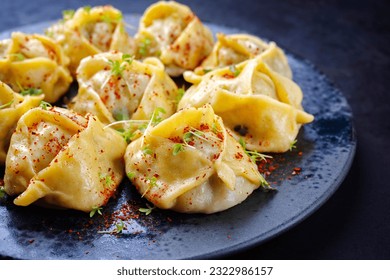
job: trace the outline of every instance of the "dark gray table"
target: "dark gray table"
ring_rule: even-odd
[[[294,54],[307,59],[317,66],[345,95],[353,110],[358,141],[358,147],[351,171],[340,188],[325,205],[299,225],[278,237],[259,246],[226,258],[238,259],[390,259],[390,184],[388,180],[390,160],[389,152],[390,132],[390,97],[389,54],[390,20],[388,13],[390,6],[384,1],[268,1],[235,0],[231,1],[201,1],[182,1],[193,9],[202,20],[218,24],[232,26],[275,41],[283,48]],[[62,10],[76,8],[80,6],[106,4],[106,1],[60,1],[38,0],[33,1],[9,0],[2,2],[0,21],[0,31],[46,20],[56,20],[60,15]],[[110,1],[109,3],[126,13],[141,13],[152,1],[133,1]]]

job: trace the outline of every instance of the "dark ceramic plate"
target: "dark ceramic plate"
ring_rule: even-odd
[[[278,235],[296,225],[315,211],[333,194],[343,181],[350,167],[356,147],[356,140],[353,128],[351,111],[344,96],[320,73],[307,61],[288,54],[295,80],[301,87],[305,95],[303,103],[305,109],[315,116],[315,121],[302,129],[298,137],[297,148],[282,155],[276,155],[271,165],[278,168],[267,178],[278,191],[270,193],[256,191],[243,203],[223,212],[210,215],[189,215],[179,214],[168,211],[154,210],[151,215],[146,216],[138,211],[138,207],[145,207],[145,202],[132,188],[127,181],[123,183],[116,198],[111,200],[105,208],[102,216],[96,215],[91,219],[87,214],[74,211],[49,210],[33,206],[24,208],[13,206],[11,197],[0,201],[0,255],[20,259],[167,259],[216,258],[257,245]],[[16,30],[29,33],[42,32],[51,23],[46,22],[22,27]],[[112,230],[122,217],[127,228],[119,235],[97,233],[101,230]],[[208,24],[214,32],[236,33],[240,31],[230,28]],[[137,27],[139,15],[129,15],[124,18],[129,23]],[[11,31],[0,33],[0,38],[8,38]]]

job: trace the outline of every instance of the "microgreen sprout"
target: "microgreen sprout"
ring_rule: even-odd
[[[179,153],[183,151],[184,151],[184,147],[182,143],[175,143],[173,146],[173,150],[172,152],[175,157],[178,153]]]
[[[114,60],[114,61],[109,59],[108,61],[110,65],[111,69],[111,74],[114,76],[122,77],[124,70],[125,72],[126,67],[126,63],[129,65],[131,65],[133,61],[133,57],[131,55],[127,54],[123,54],[121,60],[122,61]]]
[[[149,48],[151,44],[151,40],[149,38],[145,38],[140,44],[139,46],[139,50],[138,51],[141,56],[146,56],[149,52]]]
[[[66,21],[72,19],[75,13],[75,10],[69,9],[70,10],[66,10],[62,11],[63,17],[64,20]]]
[[[232,73],[234,76],[235,77],[236,77],[240,74],[241,70],[237,69],[235,65],[231,65],[229,68],[229,69]]]
[[[125,225],[123,221],[119,221],[121,222],[116,223],[116,227],[115,232],[119,234],[123,232],[122,231],[125,229]]]
[[[97,212],[99,215],[103,215],[102,214],[101,210],[104,208],[97,206],[93,206],[91,212],[90,210],[89,216],[92,218]]]
[[[41,101],[39,105],[39,107],[40,107],[45,110],[47,110],[47,109],[52,107],[53,106],[49,103],[45,101]]]
[[[251,151],[246,148],[246,143],[243,138],[240,138],[239,141],[240,144],[243,148],[246,154],[250,157],[252,161],[256,163],[257,161],[261,161],[262,160],[266,161],[267,158],[272,158],[272,156],[267,155],[259,153],[260,152],[255,151]]]
[[[4,186],[1,186],[0,189],[0,199],[4,198],[6,194]]]
[[[31,96],[35,96],[43,94],[42,89],[36,88],[23,88],[21,84],[17,81],[16,83],[20,91],[19,95],[20,93],[23,96],[29,95]]]
[[[185,94],[185,90],[183,86],[182,88],[179,88],[177,92],[176,98],[175,100],[176,104],[178,104],[184,95]]]
[[[14,99],[12,100],[11,101],[6,103],[2,105],[0,105],[0,109],[3,109],[8,107],[12,105],[14,101]]]
[[[148,215],[152,213],[152,212],[155,208],[155,206],[153,206],[153,207],[148,204],[146,204],[146,208],[139,208],[139,212],[141,212],[145,214],[146,215]]]
[[[127,172],[126,176],[127,174],[127,176],[130,180],[134,179],[136,175],[135,172]]]
[[[99,173],[99,178],[100,180],[104,180],[104,181],[107,186],[111,186],[114,183],[112,179],[111,175],[107,174]]]
[[[13,53],[15,54],[10,54],[11,57],[17,61],[22,61],[27,58],[21,53]]]
[[[158,186],[157,182],[157,178],[153,176],[154,177],[146,177],[146,181],[148,185],[148,187],[142,195],[141,197],[145,197],[144,196],[151,188],[156,187]]]
[[[166,114],[166,113],[165,109],[161,108],[162,107],[157,107],[153,112],[151,119],[151,123],[154,125],[157,125],[159,123],[163,120],[161,116],[161,114]]]
[[[126,228],[124,222],[122,221],[120,221],[115,224],[115,229],[108,231],[99,231],[96,233],[103,234],[121,234],[125,228]]]
[[[148,146],[147,146],[142,149],[142,153],[145,155],[153,155],[153,150]]]
[[[289,151],[293,151],[292,150],[297,148],[296,143],[297,143],[297,139],[296,139],[292,142],[291,142],[290,146]]]

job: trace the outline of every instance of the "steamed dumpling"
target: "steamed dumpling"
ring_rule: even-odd
[[[69,60],[65,55],[61,47],[48,37],[36,34],[31,35],[18,32],[13,32],[10,39],[0,41],[0,80],[11,86],[14,91],[19,92],[29,88],[41,89],[45,95],[44,100],[51,103],[57,101],[69,88],[72,78],[67,68]]]
[[[111,6],[86,7],[80,8],[74,12],[70,11],[64,14],[64,20],[54,25],[45,32],[63,47],[66,54],[70,59],[69,69],[74,76],[78,66],[82,58],[104,52],[114,50],[121,51],[125,53],[134,53],[135,44],[133,40],[127,33],[121,12]]]
[[[0,81],[0,165],[5,163],[6,156],[8,149],[10,139],[18,120],[22,115],[30,109],[38,106],[41,100],[43,100],[43,96],[42,94],[30,96],[30,95],[23,96],[15,92],[9,87],[4,83]]]
[[[123,159],[126,143],[120,135],[110,128],[104,128],[103,124],[93,115],[83,117],[65,109],[54,107],[47,110],[40,108],[35,108],[30,110],[20,118],[14,133],[11,139],[9,151],[7,155],[4,181],[6,194],[19,196],[14,200],[15,205],[26,206],[36,202],[46,205],[79,210],[89,212],[94,208],[106,204],[115,191],[122,179],[124,170]]]
[[[115,121],[131,119],[136,120],[149,120],[155,109],[160,108],[164,111],[163,118],[170,116],[175,112],[176,108],[175,102],[178,89],[176,85],[173,81],[164,71],[164,66],[157,58],[150,58],[146,59],[142,62],[134,60],[128,55],[117,52],[103,53],[83,59],[78,70],[79,91],[76,97],[72,100],[68,106],[81,114],[92,113],[98,117],[101,121],[107,124]]]
[[[212,34],[208,28],[204,26],[192,11],[186,6],[172,1],[170,2],[160,1],[150,6],[145,12],[140,21],[139,31],[135,37],[138,49],[136,54],[137,58],[142,58],[152,56],[158,57],[166,65],[168,74],[172,76],[179,76],[186,70],[194,70],[211,51],[213,44],[213,39]]]
[[[144,197],[159,208],[188,213],[211,213],[222,211],[240,203],[244,200],[256,189],[262,185],[266,188],[266,182],[260,174],[255,163],[248,156],[242,147],[230,134],[223,124],[222,119],[213,113],[211,106],[207,105],[198,109],[190,108],[182,110],[155,126],[148,128],[143,137],[131,142],[126,151],[125,158],[127,175],[140,193]]]
[[[274,71],[288,78],[292,79],[292,73],[286,57],[282,49],[277,46],[274,42],[267,43],[255,36],[247,34],[236,34],[226,35],[218,32],[217,37],[218,40],[214,46],[212,51],[208,57],[202,62],[201,67],[195,70],[200,74],[211,69],[232,65],[234,65],[257,56],[261,56],[263,61]]]
[[[288,150],[295,139],[302,124],[313,122],[313,116],[303,111],[301,104],[303,96],[301,89],[291,80],[270,69],[260,56],[243,62],[233,67],[224,67],[210,72],[202,76],[197,75],[192,72],[186,72],[184,76],[185,80],[193,84],[184,95],[179,104],[179,108],[192,107],[200,107],[208,103],[212,106],[215,112],[223,119],[225,126],[231,130],[235,138],[244,140],[248,149],[263,152],[284,152]]]

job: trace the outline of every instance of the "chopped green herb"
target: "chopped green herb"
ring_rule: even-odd
[[[68,20],[72,19],[75,13],[75,10],[69,9],[70,10],[66,10],[62,11],[63,17],[63,18],[65,21]]]
[[[14,99],[9,102],[2,105],[0,105],[0,109],[3,109],[8,107],[12,105],[14,101]]]
[[[289,151],[293,151],[292,150],[297,148],[296,143],[297,143],[297,139],[295,139],[290,145]]]
[[[151,44],[151,40],[148,38],[146,38],[140,43],[138,52],[141,56],[145,56],[148,55],[149,51],[149,48]]]
[[[152,212],[155,208],[155,206],[152,207],[148,204],[146,204],[146,207],[148,208],[139,208],[139,211],[145,214],[146,215],[148,215],[152,213]]]
[[[135,172],[129,172],[128,171],[127,176],[130,180],[134,179],[136,175]]]
[[[47,110],[47,109],[52,107],[53,106],[49,103],[45,101],[41,101],[39,107],[40,107],[45,110]]]
[[[91,218],[97,213],[100,215],[102,215],[102,214],[101,210],[104,208],[97,206],[93,206],[91,212],[90,210],[90,214],[89,214]]]
[[[172,152],[175,157],[178,153],[179,153],[183,151],[184,151],[184,147],[183,144],[179,143],[175,143],[173,146],[173,152]]]
[[[241,70],[238,69],[234,66],[236,65],[231,65],[229,68],[229,70],[233,73],[234,77],[236,77],[240,74]]]
[[[4,186],[1,186],[0,189],[0,199],[5,197],[6,194]]]

